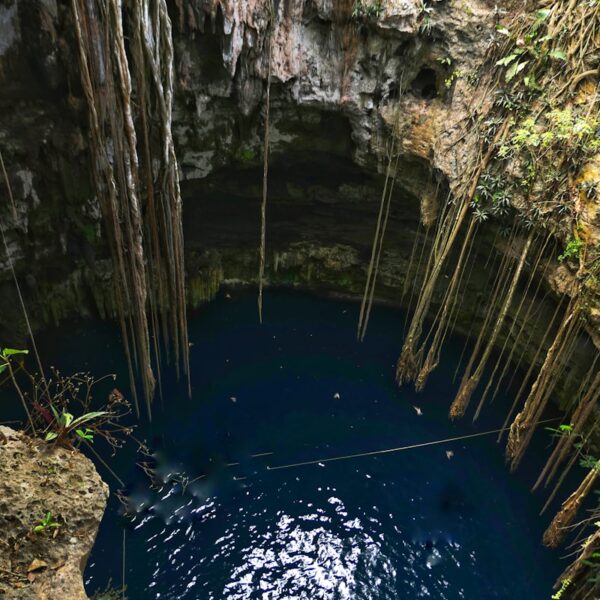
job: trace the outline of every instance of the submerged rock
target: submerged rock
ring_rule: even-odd
[[[88,598],[84,590],[82,575],[106,506],[109,490],[98,474],[92,462],[80,453],[52,446],[6,427],[0,426],[0,597],[4,599],[82,600]],[[46,526],[42,524],[49,512]]]

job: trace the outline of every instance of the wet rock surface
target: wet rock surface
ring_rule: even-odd
[[[0,425],[0,598],[8,600],[85,600],[87,596],[84,591],[82,575],[106,506],[109,488],[101,479],[91,461],[78,452],[55,447]],[[52,521],[61,526],[49,526],[36,534],[33,530],[50,511]]]

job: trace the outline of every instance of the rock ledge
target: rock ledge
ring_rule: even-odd
[[[79,452],[54,447],[6,427],[0,426],[0,599],[83,600],[87,598],[84,588],[82,575],[106,506],[109,490],[98,474],[92,462]],[[37,534],[32,531],[48,511],[61,526]]]

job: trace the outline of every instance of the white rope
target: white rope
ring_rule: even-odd
[[[510,427],[488,431],[427,442],[392,448],[359,453],[341,456],[325,458],[282,465],[274,466],[267,466],[267,470],[279,470],[289,468],[344,460],[385,454],[438,445],[496,434],[510,429]],[[560,418],[555,418],[542,421],[538,424],[544,424],[560,420]]]

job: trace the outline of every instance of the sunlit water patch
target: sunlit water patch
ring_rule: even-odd
[[[375,308],[365,343],[355,343],[357,305],[270,290],[265,307],[266,323],[257,325],[255,296],[248,293],[221,298],[190,317],[193,399],[170,377],[163,379],[163,399],[156,398],[153,422],[143,421],[135,436],[147,441],[152,457],[141,456],[130,443],[110,463],[126,484],[127,506],[133,517],[123,518],[120,504],[113,494],[85,575],[88,591],[121,583],[123,531],[125,535],[125,572],[129,600],[164,599],[436,599],[550,599],[552,584],[563,568],[557,555],[541,547],[541,536],[547,521],[537,516],[544,499],[529,492],[549,439],[545,431],[538,434],[520,471],[512,477],[504,466],[503,449],[492,435],[393,453],[329,462],[327,458],[454,437],[500,427],[511,398],[498,398],[477,422],[450,423],[445,416],[457,387],[452,378],[464,342],[451,339],[440,366],[421,395],[395,385],[394,366],[401,344],[404,315],[391,309]],[[127,380],[117,330],[104,324],[83,323],[44,334],[39,340],[45,360],[68,370],[86,368],[98,374],[115,371],[124,392]],[[110,474],[99,465],[102,475],[116,489]],[[273,469],[307,460],[315,464]]]

